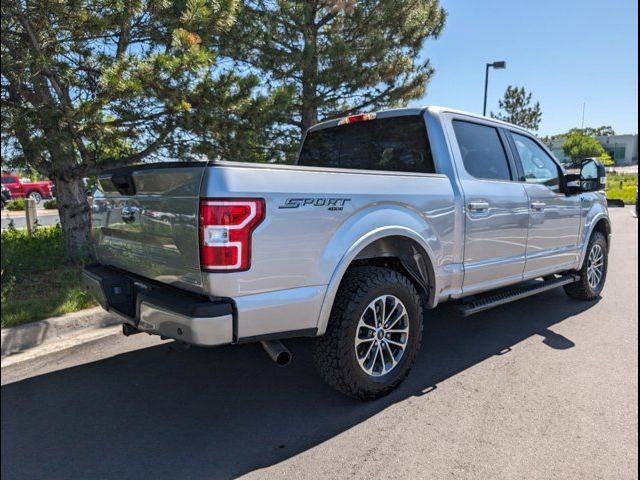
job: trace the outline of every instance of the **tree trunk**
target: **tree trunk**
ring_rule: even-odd
[[[57,202],[61,226],[63,231],[64,237],[65,250],[68,258],[73,261],[77,261],[87,257],[91,254],[88,243],[90,230],[90,208],[84,186],[82,177],[77,177],[68,177],[56,178],[55,181],[57,192]]]
[[[306,24],[303,34],[304,45],[302,55],[303,55],[302,76],[302,109],[301,113],[302,127],[302,133],[318,122],[317,91],[318,57],[317,52],[317,33],[315,21],[316,14],[316,10],[314,6],[310,4],[306,4],[305,9]]]

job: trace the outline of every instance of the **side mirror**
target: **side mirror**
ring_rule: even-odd
[[[606,170],[603,164],[595,158],[588,158],[582,161],[580,172],[580,192],[590,192],[605,190],[607,180],[606,177]]]

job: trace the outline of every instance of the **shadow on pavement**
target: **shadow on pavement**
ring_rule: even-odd
[[[2,479],[138,478],[171,479],[182,478],[230,478],[278,463],[340,434],[397,402],[432,391],[442,381],[494,355],[510,354],[510,347],[533,335],[540,335],[545,344],[554,349],[572,348],[571,340],[550,331],[550,327],[589,308],[594,304],[570,301],[561,290],[557,290],[466,319],[458,317],[448,304],[427,315],[422,351],[411,374],[399,390],[376,402],[362,403],[344,397],[323,384],[313,369],[309,339],[288,342],[295,358],[290,367],[282,370],[270,361],[258,345],[178,351],[169,344],[137,351],[2,386]]]

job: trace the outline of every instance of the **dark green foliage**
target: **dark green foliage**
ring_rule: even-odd
[[[267,0],[246,0],[233,29],[222,40],[221,53],[235,60],[236,65],[259,73],[262,87],[282,100],[282,117],[275,127],[288,142],[294,142],[304,130],[320,120],[356,112],[405,105],[408,101],[424,96],[427,83],[434,71],[428,59],[420,55],[425,40],[437,37],[444,26],[446,15],[437,0],[416,0],[401,2],[390,0],[271,1]]]
[[[496,114],[491,111],[491,117],[534,131],[538,130],[542,115],[539,101],[532,105],[532,94],[527,92],[523,87],[508,86],[503,98],[499,100],[499,108],[502,110]]]
[[[1,237],[2,301],[2,328],[9,327],[94,306],[95,302],[81,284],[80,267],[69,263],[65,260],[63,234],[60,227],[38,227],[33,236],[29,236],[26,231],[11,228],[2,231]]]
[[[188,0],[179,2],[98,0],[92,1],[9,0],[2,2],[2,64],[1,71],[3,166],[32,168],[56,182],[67,255],[75,259],[86,243],[89,221],[89,208],[81,182],[83,178],[109,167],[173,157],[183,160],[204,153],[214,158],[256,160],[268,158],[269,148],[262,134],[279,102],[256,94],[258,79],[254,74],[228,70],[219,60],[218,39],[229,32],[238,11],[238,0]]]
[[[545,144],[549,145],[555,140],[562,138],[568,137],[569,135],[576,134],[589,137],[611,136],[615,135],[615,132],[611,126],[601,126],[595,128],[591,127],[579,128],[574,128],[565,133],[542,137],[541,139]]]
[[[574,161],[579,161],[586,158],[595,157],[597,158],[606,153],[604,149],[597,140],[596,138],[584,135],[580,130],[576,129],[571,131],[566,137],[566,139],[562,147],[563,152]]]
[[[216,39],[230,30],[238,9],[238,0],[169,2],[144,1],[122,2],[106,0],[93,2],[42,0],[27,3],[9,0],[2,5],[2,65],[3,139],[12,146],[10,159],[14,164],[30,166],[51,178],[74,174],[80,169],[85,176],[106,167],[140,161],[149,157],[188,156],[203,142],[209,145],[209,151],[226,158],[248,144],[259,145],[259,140],[250,136],[253,121],[272,106],[268,99],[255,95],[256,77],[226,70],[220,67]]]
[[[43,208],[49,210],[55,210],[59,207],[57,207],[57,201],[54,199],[50,199],[52,200],[46,200],[43,204]]]
[[[6,204],[5,208],[10,211],[24,211],[26,208],[26,202],[24,198],[18,198],[16,199],[11,200]]]
[[[2,231],[1,236],[1,269],[18,278],[27,277],[34,272],[55,268],[64,259],[63,234],[59,226],[51,227],[38,227],[35,231],[34,235],[30,236],[25,229],[10,228]]]

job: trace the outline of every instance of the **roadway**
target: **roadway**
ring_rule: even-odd
[[[2,373],[2,479],[46,478],[163,479],[266,478],[325,479],[421,478],[632,479],[638,478],[638,225],[628,209],[612,209],[614,234],[608,282],[600,300],[586,303],[569,299],[560,289],[466,319],[458,317],[448,304],[426,314],[424,344],[413,371],[401,388],[384,399],[363,403],[346,398],[324,385],[313,370],[309,339],[287,342],[295,357],[291,366],[282,370],[270,361],[258,344],[183,351],[172,342],[144,335],[117,336]]]

